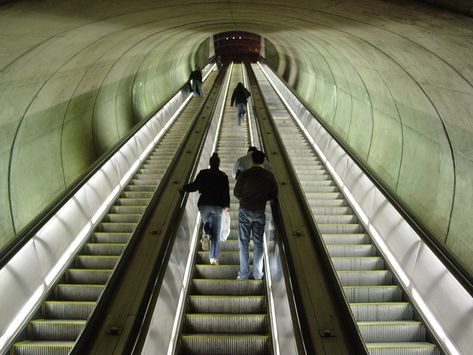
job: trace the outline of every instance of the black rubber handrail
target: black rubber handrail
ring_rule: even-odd
[[[410,226],[428,246],[432,251],[441,261],[449,271],[465,289],[471,295],[473,295],[473,276],[460,264],[456,261],[454,256],[440,243],[436,239],[428,230],[425,225],[421,222],[404,206],[398,200],[378,179],[372,171],[362,163],[347,145],[339,139],[335,132],[322,121],[317,114],[312,111],[304,99],[300,98],[298,94],[290,87],[286,86],[305,108],[318,122],[343,149],[371,181],[382,193],[385,197],[394,207],[397,211]],[[273,74],[277,76],[282,82],[285,82],[274,70]],[[264,63],[266,61],[260,60]]]
[[[147,118],[140,122],[109,151],[101,155],[91,166],[88,171],[78,178],[55,199],[51,203],[20,231],[17,235],[0,253],[0,269],[4,267],[19,250],[50,220],[52,216],[56,214],[87,181],[118,151],[158,112],[161,110],[170,99],[180,92],[188,89],[188,84],[186,83],[177,91],[168,98],[165,103],[151,113]]]

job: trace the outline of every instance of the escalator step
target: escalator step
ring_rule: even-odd
[[[184,333],[191,333],[224,334],[261,334],[268,331],[267,316],[264,314],[186,314],[184,317]]]
[[[237,280],[216,280],[196,279],[192,279],[191,294],[198,295],[237,295],[264,295],[266,291],[263,280],[247,280],[243,281]]]
[[[118,262],[121,256],[109,255],[80,255],[76,257],[74,264],[75,268],[80,268],[101,269],[113,269]]]
[[[119,232],[132,233],[135,229],[137,225],[137,223],[128,223],[108,222],[102,222],[97,226],[97,231],[104,232]]]
[[[68,283],[93,284],[105,284],[108,280],[113,270],[93,269],[69,269],[66,271],[65,278]]]
[[[387,286],[344,286],[343,289],[347,298],[350,303],[383,302],[394,302],[401,301],[402,297],[402,291],[400,287],[396,285],[391,285]]]
[[[84,320],[54,320],[38,319],[30,322],[27,328],[27,335],[33,340],[54,340],[75,341],[85,327],[86,321]]]
[[[338,244],[333,245],[328,245],[326,246],[328,250],[331,257],[360,257],[377,256],[378,253],[376,247],[370,244],[350,245]]]
[[[110,211],[113,213],[136,214],[142,214],[145,212],[146,208],[145,206],[125,206],[115,205],[111,207]]]
[[[82,254],[89,255],[112,256],[120,256],[123,252],[126,247],[126,244],[121,244],[91,243],[87,243],[82,250]]]
[[[426,332],[423,323],[416,321],[402,321],[398,322],[392,321],[394,322],[358,322],[359,329],[365,342],[410,342],[425,341]]]
[[[68,355],[74,346],[75,342],[67,341],[28,341],[16,342],[12,348],[12,355]]]
[[[351,303],[350,305],[356,321],[391,321],[412,320],[414,315],[412,306],[407,302],[384,302],[382,303]]]
[[[332,261],[335,269],[340,271],[345,270],[381,270],[385,268],[385,263],[383,258],[378,256],[372,257],[332,257]]]
[[[345,245],[368,244],[370,239],[368,235],[364,233],[359,233],[357,234],[322,234],[324,241],[327,245],[332,245],[338,244]]]
[[[239,257],[239,252],[237,251],[221,251],[219,256],[219,260],[220,264],[239,265],[240,260]],[[201,264],[209,264],[209,252],[199,251],[197,254],[196,259],[196,263]],[[250,251],[249,262],[252,263],[253,257],[253,253],[251,252]],[[235,277],[236,279],[236,274]]]
[[[54,301],[47,301],[42,304],[42,310],[43,318],[49,319],[78,320],[83,320],[87,319],[92,312],[96,304],[95,302],[90,302]]]
[[[348,215],[353,214],[353,211],[350,206],[321,206],[317,207],[313,207],[312,210],[313,214],[318,216],[323,215]]]
[[[194,266],[194,273],[193,277],[200,279],[235,279],[237,276],[240,268],[239,264],[233,265],[221,265],[217,266],[211,265],[198,264]]]
[[[57,300],[68,301],[97,301],[100,295],[104,289],[104,285],[99,285],[65,284],[57,284],[54,289],[54,293]]]
[[[181,336],[181,354],[206,355],[212,354],[225,355],[243,354],[248,355],[265,355],[270,353],[270,340],[269,336],[253,335],[220,335],[196,334],[194,335],[185,335]]]
[[[368,343],[366,344],[369,351],[370,355],[440,355],[441,353],[437,347],[433,344],[424,342],[409,342],[387,343],[382,342],[380,343]]]
[[[365,286],[369,286],[392,285],[394,281],[393,275],[390,271],[386,270],[355,270],[353,271],[338,271],[337,273],[342,286],[354,286],[358,285]]]
[[[149,199],[153,196],[154,192],[155,191],[124,191],[121,193],[121,197],[124,198],[149,198]]]
[[[358,221],[357,217],[352,214],[318,214],[314,216],[317,223],[323,225],[328,224],[356,224],[359,222]]]
[[[141,214],[134,214],[126,213],[128,214],[122,213],[109,213],[104,217],[103,221],[105,222],[118,223],[138,223],[142,216]]]
[[[355,223],[333,223],[327,224],[319,223],[316,218],[315,222],[316,221],[318,228],[322,234],[331,234],[344,233],[351,234],[362,233],[364,232],[364,228],[361,224]]]
[[[94,234],[94,238],[93,238],[95,243],[110,244],[127,244],[130,239],[132,235],[132,233],[115,232],[95,232]]]
[[[247,313],[245,314],[256,313],[262,313],[267,311],[267,304],[265,296],[188,296],[187,312],[194,313],[211,313],[234,314]]]
[[[239,243],[237,239],[233,239],[228,239],[224,242],[220,242],[220,252],[225,252],[230,251],[239,252]],[[251,240],[249,245],[250,251],[254,251],[254,244],[252,240]],[[229,238],[232,238],[232,235],[230,235]],[[239,264],[239,259],[238,262]]]

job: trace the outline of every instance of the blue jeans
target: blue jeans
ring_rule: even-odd
[[[241,123],[243,117],[246,112],[246,104],[244,103],[238,103],[236,104],[237,116],[237,122],[240,127]]]
[[[194,96],[203,96],[202,86],[202,82],[196,80],[192,80],[192,88]]]
[[[218,206],[199,206],[199,210],[201,214],[202,221],[204,224],[204,231],[209,234],[210,243],[209,258],[219,259],[219,249],[221,221],[222,207]]]
[[[248,279],[250,275],[249,264],[249,251],[250,233],[252,233],[254,245],[253,262],[253,270],[252,274],[255,279],[261,279],[263,276],[263,254],[264,250],[263,243],[263,238],[265,223],[265,210],[252,211],[240,207],[238,218],[240,258],[240,271],[239,273],[240,279]]]

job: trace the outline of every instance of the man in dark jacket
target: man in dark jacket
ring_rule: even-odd
[[[251,97],[251,93],[245,88],[241,82],[239,82],[233,92],[231,99],[231,106],[233,106],[235,102],[236,105],[237,113],[237,121],[239,127],[241,125],[241,121],[246,111],[247,100],[250,95]]]
[[[240,206],[238,219],[240,256],[240,270],[238,275],[238,279],[243,280],[250,278],[249,259],[249,251],[250,233],[252,233],[254,243],[253,266],[252,274],[255,280],[263,278],[263,238],[265,223],[265,212],[266,202],[276,198],[278,193],[278,187],[274,175],[269,171],[263,168],[263,164],[265,159],[265,153],[258,151],[252,153],[253,166],[249,169],[242,172],[236,181],[234,192],[235,197],[239,200]]]
[[[221,220],[222,210],[224,209],[228,210],[230,205],[229,186],[229,181],[227,175],[219,169],[220,160],[216,152],[209,159],[210,169],[204,169],[199,172],[194,181],[188,184],[184,185],[183,190],[189,192],[193,192],[198,190],[201,194],[198,201],[198,206],[204,226],[204,232],[210,235],[210,250],[209,257],[211,265],[218,265]],[[205,237],[202,238],[202,248],[208,251],[208,243],[206,247]]]
[[[189,83],[193,82],[191,87],[194,95],[195,96],[203,96],[202,85],[202,74],[201,69],[199,65],[195,65],[195,70],[191,72],[189,79]]]

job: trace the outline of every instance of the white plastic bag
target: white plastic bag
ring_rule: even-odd
[[[226,241],[230,233],[230,226],[231,222],[230,219],[230,215],[228,211],[223,211],[221,217],[221,221],[220,240],[222,241]]]

